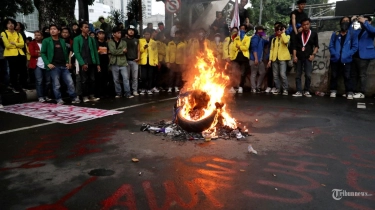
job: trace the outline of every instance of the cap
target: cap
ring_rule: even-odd
[[[133,25],[129,25],[128,30],[130,29],[134,31],[135,31],[135,27]]]
[[[103,33],[104,33],[106,32],[102,29],[100,29],[96,31],[96,34]]]

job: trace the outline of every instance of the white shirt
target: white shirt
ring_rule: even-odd
[[[38,57],[37,64],[38,67],[44,69],[45,69],[45,67],[44,63],[42,59],[42,57]],[[40,51],[42,47],[42,44],[41,43],[37,43],[39,47]]]

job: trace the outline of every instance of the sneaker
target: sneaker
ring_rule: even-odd
[[[261,93],[261,92],[260,88],[257,88],[256,91],[256,93]]]
[[[92,101],[99,101],[100,99],[101,98],[97,98],[93,96],[90,96],[89,100]]]
[[[127,95],[126,98],[131,99],[129,98],[134,98],[134,96],[132,95]]]
[[[172,88],[170,87],[169,87],[167,92],[170,93],[172,92]]]
[[[77,104],[81,102],[78,96],[76,98],[72,100],[72,102],[73,104]]]
[[[288,91],[287,90],[283,90],[282,96],[283,95],[287,96],[288,95]]]
[[[276,91],[278,90],[274,87],[274,88],[271,89],[271,93],[275,92]]]
[[[138,92],[137,91],[133,91],[133,95],[135,96],[139,96]]]
[[[229,89],[229,93],[235,94],[236,92],[236,90],[232,87]]]
[[[347,99],[352,100],[353,98],[353,94],[348,94],[347,97]]]
[[[4,108],[4,107],[1,103],[0,105],[0,109]]]
[[[38,98],[38,100],[40,103],[44,103],[46,101],[43,97],[39,97],[41,98]]]
[[[148,90],[147,93],[149,95],[153,95],[152,90]]]
[[[83,97],[83,102],[85,103],[90,101],[88,97]]]
[[[145,90],[142,89],[140,93],[138,94],[142,95],[145,95]]]
[[[256,89],[252,89],[251,91],[252,93],[256,93],[257,92]]]
[[[116,95],[115,98],[121,98],[121,95]]]
[[[179,92],[179,88],[177,87],[175,87],[175,92]]]
[[[160,92],[155,86],[151,91],[155,93],[159,93]]]
[[[365,95],[361,93],[355,93],[353,96],[353,98],[358,99],[366,98],[365,97]]]
[[[19,91],[13,88],[12,89],[13,93],[21,93]]]
[[[60,100],[57,101],[57,105],[63,105],[64,103],[64,101],[60,99]]]
[[[307,97],[312,97],[312,96],[309,91],[305,91],[304,96]]]
[[[344,94],[341,96],[346,98],[346,94]]]
[[[238,88],[238,93],[241,93],[239,94],[243,93],[243,88],[241,87]]]
[[[267,87],[265,91],[266,93],[270,93],[272,89],[269,87]]]
[[[276,95],[280,94],[280,90],[276,89],[271,93],[275,95]]]
[[[52,100],[51,98],[47,97],[45,97],[45,100],[48,102]]]
[[[330,95],[331,98],[336,98],[336,92],[331,92]]]
[[[291,96],[298,97],[302,97],[302,93],[298,91],[299,92],[297,92]]]

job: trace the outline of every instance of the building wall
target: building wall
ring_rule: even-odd
[[[146,27],[148,23],[153,23],[153,28],[156,29],[157,29],[159,21],[160,22],[166,23],[165,22],[165,16],[160,14],[156,14],[158,15],[152,15],[149,17],[144,19],[143,24],[145,29],[145,27]]]
[[[102,16],[105,18],[107,18],[110,14],[111,9],[109,5],[106,5],[99,2],[104,2],[101,0],[95,0],[94,4],[93,5],[89,5],[89,23],[92,23],[98,21],[98,19],[101,15]],[[76,1],[75,12],[75,16],[77,20],[79,16],[79,10],[78,1]]]

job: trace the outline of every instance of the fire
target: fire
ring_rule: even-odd
[[[224,99],[225,89],[229,82],[229,76],[225,75],[219,65],[215,65],[217,61],[213,54],[212,50],[205,47],[206,51],[197,57],[197,61],[195,64],[195,69],[197,73],[194,77],[194,79],[188,87],[184,87],[186,91],[193,92],[187,97],[183,98],[181,113],[185,119],[195,121],[206,118],[216,111],[215,119],[210,128],[214,130],[216,125],[219,124],[228,126],[232,128],[237,128],[236,122],[225,109]]]

